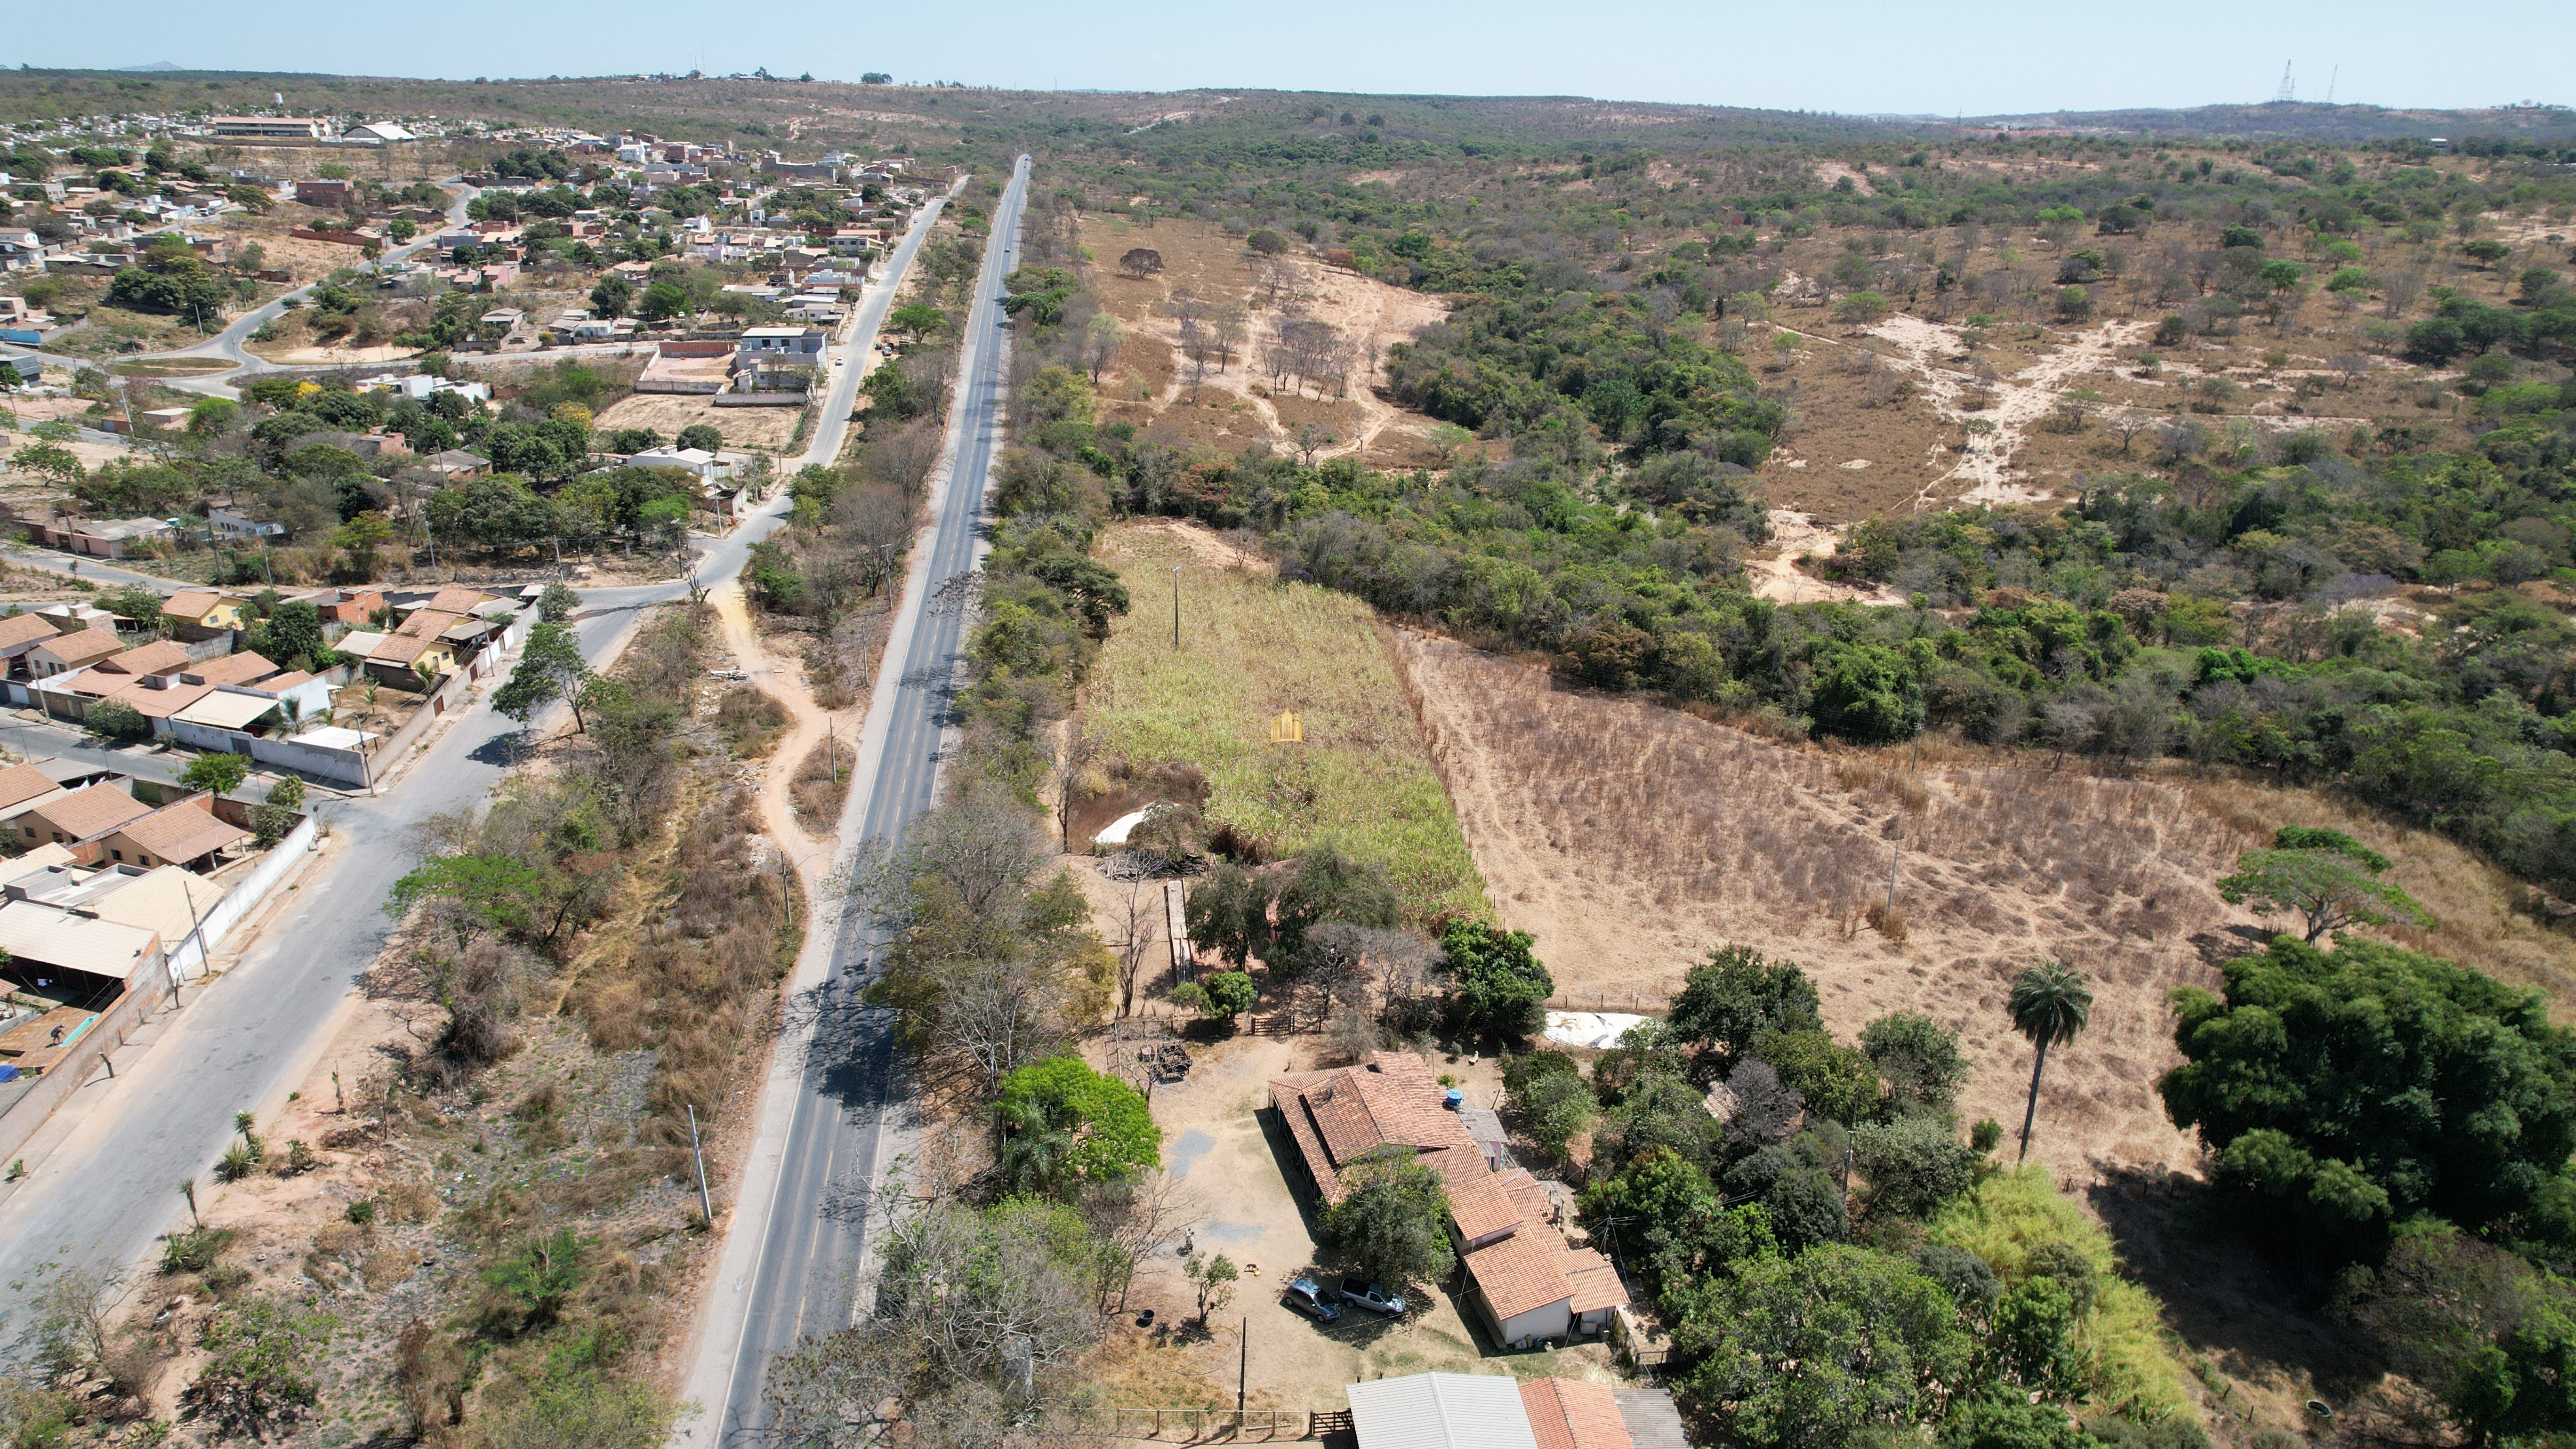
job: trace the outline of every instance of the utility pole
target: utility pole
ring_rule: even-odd
[[[701,1197],[702,1217],[712,1231],[712,1210],[693,1104],[689,1104],[687,1110],[698,1188]]]
[[[1887,894],[1886,907],[1889,911],[1893,912],[1898,866],[1901,857],[1901,842],[1893,848]]]
[[[1181,607],[1180,594],[1181,567],[1176,565],[1173,570],[1173,647],[1176,652],[1180,647]]]
[[[1246,1389],[1248,1384],[1248,1316],[1240,1321],[1239,1338],[1240,1357],[1239,1363],[1237,1426],[1238,1439],[1244,1431],[1245,1406],[1247,1399]]]

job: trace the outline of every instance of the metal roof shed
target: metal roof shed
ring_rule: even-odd
[[[1348,1394],[1359,1449],[1538,1449],[1516,1380],[1510,1377],[1429,1373],[1350,1384]]]

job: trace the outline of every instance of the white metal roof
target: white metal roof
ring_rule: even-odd
[[[325,749],[354,751],[360,749],[366,741],[380,738],[377,734],[336,726],[316,727],[292,738],[293,742]]]
[[[1359,1449],[1538,1449],[1516,1379],[1506,1376],[1427,1373],[1351,1384],[1348,1393]]]
[[[22,960],[84,971],[119,979],[127,979],[140,959],[158,943],[156,933],[139,927],[73,915],[56,907],[29,902],[14,902],[0,908],[0,946]]]
[[[216,692],[176,713],[175,719],[216,729],[238,730],[279,709],[277,699],[263,695]]]

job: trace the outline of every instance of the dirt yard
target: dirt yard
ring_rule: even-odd
[[[635,394],[621,400],[598,415],[594,426],[603,433],[623,428],[650,428],[668,442],[683,428],[700,423],[714,425],[723,436],[728,450],[785,454],[803,411],[794,407],[716,408],[705,396],[680,394]]]
[[[1172,1368],[1184,1368],[1229,1406],[1248,1323],[1250,1406],[1304,1410],[1344,1408],[1347,1384],[1378,1377],[1437,1371],[1622,1381],[1597,1342],[1554,1352],[1489,1355],[1445,1291],[1398,1323],[1350,1310],[1337,1325],[1319,1325],[1287,1308],[1280,1298],[1283,1282],[1328,1262],[1288,1184],[1295,1149],[1265,1132],[1261,1117],[1270,1077],[1318,1068],[1315,1038],[1240,1037],[1191,1048],[1197,1061],[1186,1082],[1153,1090],[1154,1115],[1163,1128],[1166,1171],[1189,1191],[1201,1219],[1191,1237],[1199,1251],[1226,1254],[1245,1270],[1234,1301],[1205,1332],[1185,1320],[1195,1315],[1195,1299],[1176,1252],[1157,1254],[1140,1273],[1125,1316],[1112,1321],[1102,1377],[1118,1401],[1140,1404],[1148,1382],[1176,1393]],[[1142,1332],[1134,1326],[1134,1309],[1154,1308],[1159,1327]],[[1108,1068],[1106,1043],[1094,1050],[1094,1064]],[[1149,1376],[1139,1365],[1163,1362],[1163,1373]],[[1464,1072],[1464,1066],[1440,1062],[1438,1071]]]
[[[2254,839],[2167,786],[2049,772],[2036,754],[2020,768],[1928,763],[1918,777],[1888,771],[1902,756],[1836,755],[1777,743],[1668,709],[1560,689],[1545,672],[1427,636],[1404,634],[1398,652],[1473,853],[1503,922],[1532,932],[1566,1002],[1653,1008],[1709,950],[1735,942],[1798,961],[1818,982],[1828,1026],[1847,1037],[1886,1011],[1918,1010],[1958,1029],[1976,1070],[1961,1110],[2017,1124],[2032,1057],[2002,1010],[2010,976],[2042,955],[2066,958],[2094,976],[2098,995],[2090,1031],[2053,1056],[2033,1149],[2062,1177],[2088,1181],[2124,1167],[2188,1163],[2192,1147],[2165,1119],[2152,1082],[2176,1060],[2163,996],[2175,985],[2216,983],[2212,962],[2249,948],[2258,919],[2221,901],[2210,885]],[[1863,923],[1863,911],[1886,897],[1892,860],[1905,935],[1895,940]]]

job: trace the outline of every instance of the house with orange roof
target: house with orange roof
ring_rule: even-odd
[[[247,600],[210,590],[181,590],[165,600],[162,623],[179,639],[194,641],[210,638],[219,632],[245,628]]]
[[[250,831],[215,816],[211,794],[199,794],[149,812],[118,827],[100,841],[109,862],[151,869],[171,864],[209,873],[225,859],[239,855],[239,847],[253,838]]]
[[[111,629],[91,627],[36,643],[26,654],[30,676],[39,679],[49,678],[87,667],[122,651],[126,645]]]
[[[1271,1103],[1316,1193],[1327,1204],[1341,1200],[1349,1167],[1395,1149],[1441,1173],[1449,1203],[1449,1230],[1470,1284],[1467,1295],[1498,1343],[1510,1347],[1607,1331],[1615,1314],[1631,1300],[1612,1263],[1595,1249],[1573,1247],[1554,1223],[1555,1213],[1543,1187],[1523,1169],[1504,1166],[1499,1149],[1478,1143],[1422,1062],[1410,1054],[1381,1052],[1363,1066],[1280,1077],[1269,1082]]]
[[[151,813],[151,809],[114,784],[102,783],[71,791],[59,797],[40,801],[17,818],[21,844],[51,843],[72,846],[103,837],[129,823]]]

